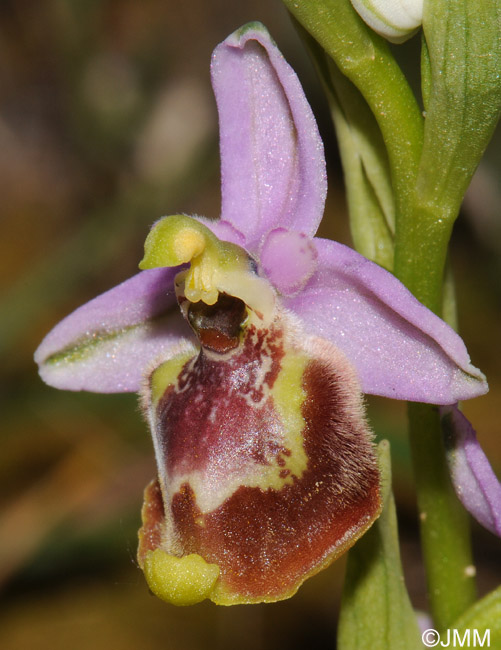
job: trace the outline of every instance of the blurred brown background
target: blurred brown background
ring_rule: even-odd
[[[331,189],[322,234],[349,242],[340,168],[324,101],[300,43],[279,0],[203,1],[5,0],[0,3],[0,403],[0,647],[5,650],[114,649],[176,650],[333,647],[344,561],[306,583],[293,600],[266,606],[219,608],[207,603],[183,610],[166,605],[150,595],[134,558],[143,488],[155,472],[149,433],[139,414],[135,397],[63,393],[42,385],[32,361],[32,353],[46,332],[69,311],[135,272],[148,226],[162,214],[181,212],[217,217],[220,202],[216,112],[209,81],[210,54],[217,43],[246,21],[258,19],[264,22],[302,79],[326,140]],[[490,395],[464,405],[497,469],[501,467],[498,408],[501,396],[500,338],[499,333],[501,282],[500,147],[493,144],[470,192],[454,239],[453,260],[457,279],[461,329],[475,363],[485,370],[491,384]],[[416,607],[426,608],[406,445],[404,405],[371,399],[370,406],[377,435],[391,438],[406,575]],[[500,582],[497,539],[474,527],[482,593]],[[415,58],[416,44],[409,44],[402,55]]]

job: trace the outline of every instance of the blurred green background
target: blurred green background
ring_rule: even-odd
[[[240,25],[255,18],[264,22],[301,78],[319,120],[326,143],[330,183],[328,204],[321,234],[350,243],[340,167],[325,103],[304,51],[279,1],[129,0],[5,0],[0,3],[0,383],[0,647],[6,650],[155,649],[176,650],[333,647],[344,560],[307,582],[293,599],[273,605],[219,608],[207,603],[181,610],[167,605],[150,595],[135,560],[143,488],[155,473],[150,437],[134,397],[63,393],[45,386],[39,379],[31,355],[46,332],[72,309],[136,272],[148,226],[161,215],[179,212],[218,217],[220,197],[216,110],[210,87],[209,65],[212,48]],[[457,282],[461,329],[474,361],[489,376],[491,393],[464,406],[497,470],[501,467],[498,406],[501,401],[501,347],[499,328],[501,309],[501,149],[498,134],[472,185],[454,239],[452,256]],[[391,439],[406,577],[415,607],[426,608],[405,432],[405,406],[373,398],[368,404],[377,436]],[[475,525],[474,534],[481,593],[501,581],[498,540]],[[405,47],[402,56],[415,59],[417,41]]]

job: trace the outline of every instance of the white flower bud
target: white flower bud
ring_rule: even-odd
[[[372,29],[385,38],[393,42],[398,43],[402,42],[409,38],[415,32],[422,22],[423,6],[423,0],[351,0],[352,4],[361,17]]]

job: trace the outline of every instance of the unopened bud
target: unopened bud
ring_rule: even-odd
[[[353,6],[362,18],[372,29],[385,38],[396,43],[403,42],[412,36],[421,24],[423,12],[423,0],[351,0]]]

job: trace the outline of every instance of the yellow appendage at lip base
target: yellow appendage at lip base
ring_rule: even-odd
[[[210,597],[220,572],[218,565],[207,563],[199,554],[191,554],[181,558],[171,555],[159,548],[147,553],[144,563],[144,574],[150,589],[157,597],[169,603],[180,606],[186,606],[198,603]]]
[[[180,286],[180,291],[192,304],[201,301],[209,305],[215,304],[220,292],[240,298],[248,305],[263,313],[273,310],[274,296],[266,280],[256,275],[251,267],[251,261],[247,253],[240,247],[233,243],[219,240],[210,229],[195,219],[182,215],[173,215],[162,219],[154,225],[145,242],[145,254],[138,267],[143,270],[161,267],[173,267],[189,263],[191,268],[176,275],[176,284]]]

